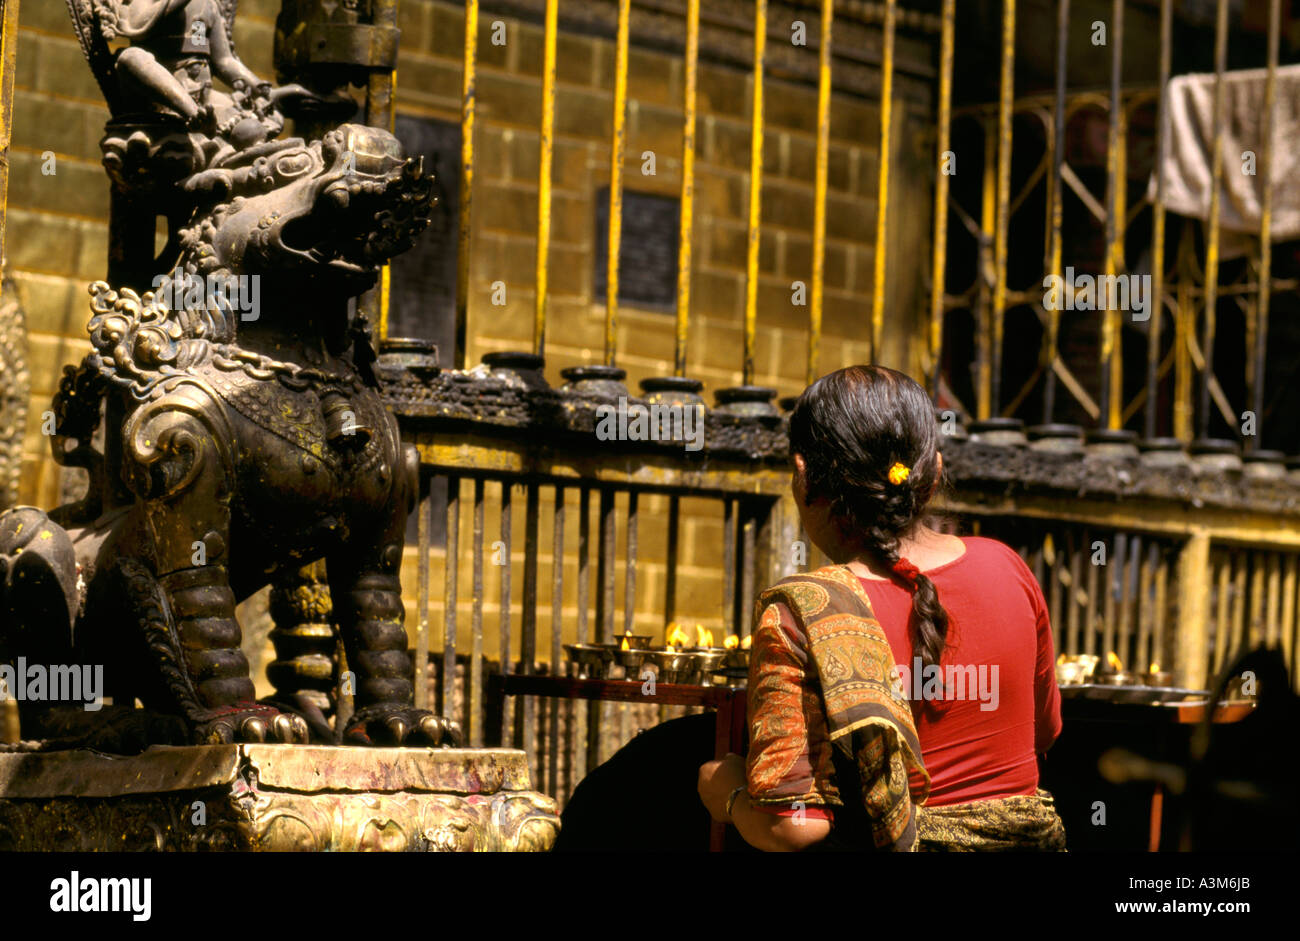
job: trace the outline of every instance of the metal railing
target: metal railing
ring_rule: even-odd
[[[876,251],[867,339],[877,353],[886,329],[916,332],[928,357],[923,370],[936,396],[952,394],[942,368],[946,328],[969,316],[977,337],[973,419],[1027,413],[1037,391],[1045,424],[1059,415],[1058,390],[1063,387],[1101,429],[1120,430],[1138,418],[1148,438],[1170,425],[1183,441],[1210,435],[1209,402],[1231,417],[1213,362],[1217,304],[1226,295],[1250,300],[1249,401],[1261,409],[1270,294],[1290,285],[1271,278],[1269,264],[1271,187],[1266,181],[1255,274],[1234,285],[1219,285],[1219,187],[1214,187],[1201,265],[1187,225],[1170,269],[1161,174],[1152,205],[1128,198],[1126,159],[1133,114],[1146,108],[1163,129],[1171,58],[1173,0],[1160,0],[1160,87],[1130,89],[1122,84],[1123,1],[1112,4],[1110,93],[1069,89],[1065,78],[1070,2],[1059,0],[1055,93],[1032,99],[1015,96],[1016,3],[1003,0],[998,99],[987,106],[952,108],[956,0],[941,0],[938,17],[901,9],[895,0],[877,4],[820,2],[814,202],[806,361],[809,382],[830,367],[821,355],[833,29],[846,12],[881,29],[878,193],[872,223],[877,247],[888,245],[895,38],[901,27],[938,38],[932,269],[928,317],[885,310],[890,271],[884,250]],[[717,525],[693,535],[714,586],[717,630],[745,634],[756,590],[801,564],[791,547],[801,542],[785,470],[762,460],[695,464],[595,448],[559,452],[512,429],[466,428],[463,421],[444,434],[426,424],[413,432],[426,478],[419,508],[417,662],[433,664],[433,685],[417,684],[421,701],[463,720],[471,744],[510,741],[528,749],[535,779],[562,801],[582,775],[631,735],[634,726],[666,717],[663,708],[547,702],[521,696],[493,715],[485,692],[491,671],[536,673],[563,669],[563,642],[610,641],[626,630],[655,633],[689,609],[691,620],[710,620],[680,598],[686,526],[704,520]],[[1188,500],[1134,501],[1031,495],[1011,499],[960,487],[948,503],[965,530],[1001,537],[1020,551],[1043,586],[1061,652],[1117,654],[1136,670],[1173,667],[1187,685],[1203,685],[1239,645],[1261,640],[1280,642],[1295,667],[1298,531],[1275,514],[1209,508],[1191,515]],[[1105,275],[1127,272],[1126,235],[1139,213],[1151,212],[1154,293],[1144,380],[1137,389],[1124,382],[1122,310],[1102,310],[1095,397],[1061,354],[1059,311],[1047,310],[1041,290],[1008,284],[1008,255],[1013,222],[1034,186],[1046,187],[1042,274],[1059,273],[1065,253],[1063,202],[1072,193],[1105,232]],[[762,185],[767,2],[754,3],[745,289],[739,362],[746,387],[755,379]],[[685,0],[680,231],[672,373],[686,378],[690,324],[697,76],[701,3]],[[617,0],[603,364],[615,365],[631,1]],[[558,0],[545,0],[533,353],[546,352]],[[456,306],[456,366],[463,369],[468,327],[479,1],[465,2],[459,281]],[[1066,128],[1072,117],[1091,109],[1107,113],[1107,192],[1097,198],[1066,159]],[[960,205],[941,166],[964,122],[975,124],[984,142],[979,211]],[[1036,369],[1016,390],[1004,389],[1007,312],[1029,308],[1044,331]],[[970,231],[978,254],[975,280],[956,294],[948,291],[949,227]],[[1012,191],[1012,156],[1026,141],[1014,135],[1017,117],[1039,123],[1044,149],[1019,191]],[[1267,124],[1272,121],[1278,53],[1279,1],[1269,0]],[[1222,112],[1228,0],[1217,0],[1215,114]],[[647,513],[664,524],[663,551],[648,554],[642,537]],[[433,513],[445,517],[445,543],[432,545]],[[1160,414],[1160,384],[1173,381],[1170,414]],[[447,478],[446,503],[435,505],[430,481]],[[1268,182],[1272,157],[1267,144],[1260,162]],[[1221,140],[1215,137],[1215,172],[1222,174]],[[1173,343],[1162,341],[1166,318],[1173,321]],[[809,545],[807,566],[821,561]]]
[[[566,795],[581,777],[644,726],[682,712],[682,707],[540,702],[532,697],[508,697],[503,712],[496,715],[487,694],[490,673],[563,673],[565,643],[613,642],[626,633],[650,634],[661,645],[665,625],[679,619],[711,629],[718,644],[727,635],[748,636],[756,591],[781,573],[778,501],[786,480],[784,473],[713,462],[709,469],[694,472],[594,450],[581,454],[551,452],[539,445],[487,440],[447,442],[434,434],[415,437],[426,472],[418,513],[417,662],[430,662],[429,683],[417,685],[417,703],[459,719],[470,745],[504,743],[527,749],[534,776],[553,794]],[[440,547],[430,544],[434,513],[445,516],[445,536]],[[446,475],[446,503],[434,498],[433,475]],[[433,597],[440,584],[442,618],[433,616]],[[687,540],[694,543],[689,560],[682,557]],[[692,579],[692,591],[682,589],[683,577]]]
[[[970,318],[975,332],[974,401],[961,407],[973,418],[1030,416],[1048,424],[1059,419],[1058,388],[1064,388],[1097,427],[1112,430],[1129,428],[1151,439],[1163,433],[1188,441],[1211,438],[1216,412],[1246,450],[1259,449],[1260,435],[1240,431],[1244,409],[1263,416],[1266,390],[1265,357],[1272,294],[1296,288],[1296,280],[1272,277],[1273,148],[1281,3],[1269,0],[1259,158],[1259,229],[1247,264],[1231,284],[1221,283],[1221,208],[1224,186],[1223,126],[1229,0],[1217,0],[1214,39],[1212,182],[1200,253],[1193,246],[1193,228],[1184,224],[1178,244],[1168,244],[1165,159],[1170,143],[1165,138],[1172,46],[1173,1],[1159,0],[1159,79],[1156,87],[1128,87],[1123,84],[1124,1],[1113,0],[1109,24],[1110,73],[1108,91],[1070,89],[1066,80],[1071,2],[1058,0],[1054,92],[1048,95],[1017,98],[1014,93],[1015,1],[1003,3],[1000,97],[996,103],[956,110],[954,121],[975,123],[985,142],[979,208],[973,211],[951,199],[946,174],[936,174],[934,272],[948,268],[948,216],[971,235],[976,260],[974,281],[954,293],[937,277],[931,299],[930,380],[938,393],[945,320],[956,315]],[[1076,376],[1060,352],[1060,310],[1046,303],[1045,276],[1063,274],[1063,201],[1076,197],[1104,234],[1103,278],[1131,273],[1130,250],[1150,251],[1150,319],[1144,330],[1125,330],[1124,310],[1112,303],[1102,303],[1096,378]],[[1023,288],[1007,285],[1007,243],[1013,219],[1036,187],[1044,188],[1043,271]],[[1105,192],[1101,197],[1089,189],[1067,159],[1067,128],[1073,118],[1093,109],[1107,117]],[[1229,297],[1241,306],[1245,317],[1244,401],[1231,404],[1216,373],[1215,355],[1220,303]],[[1042,343],[1034,370],[1015,391],[1003,389],[1006,314],[1018,306],[1029,310],[1041,324]],[[1154,199],[1128,193],[1133,116],[1149,113],[1155,125]],[[1012,137],[1016,116],[1042,125],[1041,155],[1017,192],[1011,186],[1011,155],[1038,146],[1035,135]],[[951,40],[945,31],[941,59],[939,140],[942,154],[951,133],[943,117],[951,96]],[[1126,342],[1145,342],[1145,372],[1140,382],[1125,381],[1123,348]],[[1136,221],[1149,213],[1150,240],[1139,246],[1128,236]],[[1166,381],[1171,385],[1169,396],[1158,394]],[[1041,404],[1029,402],[1036,390]]]

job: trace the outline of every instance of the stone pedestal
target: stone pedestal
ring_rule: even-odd
[[[512,749],[426,749],[249,744],[212,746],[155,747],[136,757],[114,757],[88,751],[0,754],[0,851],[361,851],[547,851],[560,828],[553,800],[530,789],[525,752]]]

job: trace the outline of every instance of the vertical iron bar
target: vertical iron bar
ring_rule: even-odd
[[[600,492],[600,523],[597,578],[600,592],[597,599],[597,615],[598,643],[609,643],[613,641],[614,626],[616,543],[616,515],[615,492],[603,487]]]
[[[1294,665],[1291,655],[1292,643],[1295,627],[1297,576],[1297,565],[1299,560],[1294,552],[1288,552],[1285,557],[1285,566],[1282,589],[1283,595],[1281,623],[1281,645],[1284,657],[1284,661],[1294,674]]]
[[[1118,646],[1117,631],[1116,600],[1117,581],[1122,580],[1125,560],[1123,533],[1116,532],[1112,534],[1112,542],[1105,548],[1108,555],[1106,564],[1101,567],[1104,571],[1098,573],[1101,578],[1103,586],[1102,611],[1103,625],[1102,623],[1103,636],[1102,645],[1105,650],[1115,650],[1118,654],[1123,648]],[[1121,658],[1128,666],[1131,662],[1128,653],[1124,651]]]
[[[557,676],[561,675],[562,654],[564,570],[565,489],[557,484],[554,489],[554,500],[552,566],[553,588],[550,633],[550,675]],[[559,734],[560,716],[560,703],[558,698],[551,697],[550,701],[549,718],[548,782],[550,795],[559,794],[559,767],[562,755],[567,756],[567,750],[561,751]],[[566,734],[571,734],[571,708],[567,708]],[[572,700],[566,700],[566,706],[571,707]]]
[[[19,0],[7,0],[0,11],[0,100],[0,174],[0,257],[4,254],[10,170],[9,163],[9,151],[12,141],[13,101],[18,43],[19,11]]]
[[[456,674],[459,537],[459,477],[448,475],[446,517],[444,611],[442,683],[442,713],[449,716],[454,716]],[[427,663],[419,666],[419,671],[427,670]]]
[[[822,0],[817,113],[817,129],[815,161],[812,279],[809,316],[809,337],[806,384],[811,385],[818,376],[823,304],[826,213],[832,60],[833,0]]]
[[[503,677],[513,672],[511,649],[512,531],[512,486],[510,480],[501,480],[500,534],[502,567],[500,589],[500,626],[499,645],[500,667]],[[502,717],[502,743],[512,741],[513,737],[506,734],[512,725],[511,705],[508,701],[503,704]]]
[[[1063,651],[1073,656],[1077,651],[1069,647],[1064,628],[1067,622],[1067,617],[1061,603],[1062,583],[1065,553],[1065,539],[1052,538],[1053,556],[1051,563],[1051,577],[1050,590],[1048,594],[1049,616],[1056,642],[1057,654]],[[1063,534],[1059,533],[1049,534],[1049,538]]]
[[[1159,547],[1154,543],[1148,542],[1140,555],[1140,563],[1136,609],[1136,614],[1138,622],[1136,647],[1139,660],[1138,669],[1146,669],[1155,661],[1150,646],[1152,619],[1154,615],[1153,583],[1153,568],[1159,564]]]
[[[616,508],[614,491],[601,487],[599,504],[600,526],[598,534],[597,565],[598,592],[596,602],[596,643],[608,643],[612,641],[615,597],[615,566]],[[588,770],[600,764],[602,730],[606,727],[609,712],[607,703],[593,701],[588,714]]]
[[[1091,557],[1092,544],[1095,540],[1085,533],[1084,550],[1089,556],[1086,580],[1087,615],[1085,641],[1085,651],[1089,654],[1097,653],[1104,659],[1109,649],[1103,643],[1101,650],[1096,648],[1103,638],[1099,637],[1097,629],[1098,609],[1098,566],[1093,563]]]
[[[1179,249],[1175,292],[1176,302],[1174,346],[1175,350],[1174,435],[1185,441],[1190,441],[1193,433],[1192,376],[1191,346],[1195,332],[1195,312],[1192,297],[1191,272],[1189,263],[1191,232],[1190,228],[1184,228],[1184,233]]]
[[[1118,603],[1118,620],[1117,633],[1122,649],[1134,651],[1129,656],[1136,665],[1140,659],[1144,659],[1144,655],[1133,642],[1130,620],[1130,604],[1133,594],[1131,587],[1139,574],[1139,565],[1141,557],[1141,537],[1135,535],[1130,537],[1121,535],[1118,540],[1120,547],[1125,549],[1123,561],[1118,560],[1121,582]],[[1146,667],[1143,662],[1138,668]]]
[[[685,376],[689,327],[693,229],[694,186],[696,139],[696,113],[700,0],[687,0],[686,23],[686,45],[684,53],[683,128],[683,148],[679,230],[677,297],[674,369],[675,376]]]
[[[736,618],[737,633],[747,637],[752,633],[753,625],[751,625],[754,595],[755,571],[757,563],[756,547],[758,524],[753,507],[746,507],[743,517],[742,530],[742,556],[740,572],[740,594],[737,600],[738,608]]]
[[[1145,414],[1145,434],[1147,438],[1157,437],[1158,397],[1161,325],[1164,313],[1165,231],[1166,219],[1164,202],[1165,192],[1164,166],[1168,142],[1165,131],[1165,120],[1168,106],[1167,91],[1171,68],[1172,24],[1172,0],[1161,0],[1160,17],[1160,67],[1158,104],[1156,120],[1156,156],[1155,160],[1156,190],[1153,206],[1151,319],[1149,324],[1147,370],[1147,398]]]
[[[618,21],[616,45],[613,127],[611,150],[607,252],[606,309],[604,361],[606,365],[614,365],[616,356],[617,325],[623,201],[623,169],[626,140],[626,111],[630,0],[618,0]]]
[[[669,497],[669,508],[665,588],[665,624],[672,623],[676,616],[676,603],[679,549],[680,497],[675,494]]]
[[[1270,0],[1269,7],[1267,67],[1262,134],[1263,138],[1260,170],[1263,176],[1263,185],[1261,197],[1259,278],[1255,339],[1252,406],[1258,422],[1264,411],[1266,380],[1265,370],[1268,323],[1271,298],[1271,222],[1273,191],[1273,137],[1279,38],[1280,0]],[[1246,442],[1253,448],[1257,445],[1258,435]]]
[[[1111,31],[1111,80],[1107,152],[1107,170],[1106,255],[1104,272],[1107,277],[1107,284],[1114,284],[1114,276],[1123,270],[1123,240],[1125,205],[1121,127],[1123,120],[1121,92],[1124,1],[1113,0]],[[1108,289],[1102,319],[1100,406],[1099,424],[1107,429],[1120,428],[1123,405],[1120,389],[1122,378],[1120,363],[1120,311],[1112,306]]]
[[[951,101],[954,54],[955,10],[956,0],[943,0],[939,83],[937,161],[935,182],[929,351],[931,368],[930,389],[932,397],[937,399],[941,372],[945,298],[949,181],[942,165],[950,148],[951,138]]]
[[[1230,580],[1231,566],[1229,557],[1220,551],[1218,555],[1216,619],[1212,662],[1213,672],[1217,674],[1224,664],[1229,632],[1229,603],[1231,592]]]
[[[752,93],[749,198],[747,237],[746,286],[744,320],[743,385],[752,385],[755,373],[754,365],[756,336],[757,299],[761,216],[761,198],[763,155],[763,79],[767,23],[767,0],[755,0]]]
[[[1060,277],[1062,261],[1062,233],[1063,205],[1062,168],[1066,160],[1065,127],[1066,123],[1068,74],[1067,69],[1070,0],[1058,0],[1056,51],[1057,56],[1053,108],[1052,165],[1051,169],[1049,209],[1050,217],[1049,250],[1049,274]],[[1059,350],[1060,304],[1047,312],[1048,324],[1046,343],[1048,358],[1044,376],[1043,405],[1043,423],[1052,423],[1055,415],[1056,373],[1054,366]]]
[[[728,496],[724,501],[723,554],[723,616],[724,632],[726,636],[738,633],[735,617],[736,595],[736,553],[737,535],[736,500]]]
[[[992,416],[991,377],[992,353],[990,347],[993,285],[988,282],[996,263],[993,247],[995,238],[998,179],[996,158],[998,141],[995,122],[986,119],[983,123],[984,141],[984,158],[982,183],[981,222],[976,309],[976,419],[986,419]]]
[[[1201,438],[1208,438],[1211,401],[1211,381],[1213,377],[1214,348],[1217,314],[1219,254],[1220,188],[1223,161],[1221,128],[1225,101],[1224,75],[1227,57],[1227,22],[1228,0],[1217,0],[1215,43],[1215,85],[1214,89],[1212,165],[1210,187],[1210,198],[1205,267],[1205,289],[1204,340],[1202,345],[1203,371],[1200,400],[1199,430]]]
[[[413,674],[414,692],[414,704],[417,709],[429,709],[427,670],[429,659],[430,556],[430,518],[431,512],[430,481],[426,475],[420,474],[420,493],[417,511],[417,539],[418,551],[417,580],[418,612],[415,665]]]
[[[485,483],[484,478],[476,477],[474,481],[473,542],[473,599],[471,619],[471,648],[469,684],[469,705],[466,717],[466,732],[470,747],[482,747],[484,743],[483,684],[483,613],[485,600],[484,579]]]
[[[626,529],[624,600],[623,630],[626,635],[634,630],[637,550],[638,491],[629,490]],[[629,724],[631,707],[629,703],[624,702],[619,704],[619,748],[631,738]]]
[[[1167,669],[1173,666],[1172,661],[1166,660],[1163,649],[1163,639],[1165,631],[1168,597],[1168,572],[1169,568],[1168,555],[1162,552],[1156,573],[1155,600],[1155,617],[1153,625],[1152,642],[1152,657],[1160,660],[1162,664],[1168,663]]]
[[[998,115],[997,188],[997,206],[994,241],[994,275],[995,279],[992,312],[990,414],[999,414],[1001,407],[1001,371],[1007,284],[1006,274],[1012,144],[1012,125],[1014,93],[1015,21],[1015,0],[1003,0],[1003,18],[1000,91]]]
[[[579,533],[578,556],[577,643],[584,644],[588,642],[588,623],[590,596],[590,500],[591,492],[586,487],[579,489]]]
[[[526,492],[523,600],[521,615],[521,650],[522,672],[527,675],[536,673],[536,644],[539,552],[539,485],[535,482],[528,482]],[[533,780],[541,780],[537,744],[537,700],[535,696],[518,697],[522,702],[522,741],[521,745],[527,753]],[[518,725],[515,739],[521,738]],[[517,717],[521,710],[516,706]]]
[[[638,553],[638,492],[633,490],[628,492],[628,501],[625,560],[625,588],[623,630],[625,634],[635,633],[636,587],[636,573]]]
[[[1240,650],[1245,638],[1244,627],[1246,618],[1247,564],[1248,555],[1245,549],[1233,549],[1233,594],[1232,617],[1228,641],[1225,645],[1225,664],[1228,657]]]
[[[577,643],[586,644],[589,640],[590,569],[590,512],[591,490],[583,486],[579,491],[578,597]],[[599,704],[595,701],[587,701],[583,715],[586,737],[586,749],[584,757],[584,772],[596,767],[596,758],[598,751],[598,728]]]
[[[548,304],[548,285],[552,206],[552,170],[555,97],[558,0],[546,0],[542,81],[542,111],[539,135],[538,223],[536,253],[535,293],[534,354],[544,355],[546,323]]]
[[[1252,647],[1263,643],[1264,597],[1265,554],[1261,551],[1250,550],[1251,569],[1250,590],[1250,607],[1248,631],[1243,640]]]
[[[1085,650],[1080,644],[1079,597],[1082,592],[1081,581],[1082,572],[1081,565],[1084,549],[1078,537],[1078,531],[1072,528],[1067,535],[1070,576],[1070,584],[1067,594],[1069,650],[1075,655],[1085,653],[1092,654],[1093,647],[1090,643]]]
[[[895,35],[897,9],[896,0],[886,0],[883,13],[882,40],[880,117],[881,122],[879,144],[875,241],[873,249],[874,268],[870,355],[873,361],[880,361],[884,322],[884,305],[887,270],[886,264],[888,255],[887,214],[889,195],[889,174],[892,144],[892,99]]]
[[[1265,633],[1264,642],[1270,646],[1275,646],[1280,638],[1280,624],[1281,558],[1278,552],[1269,552],[1267,559],[1267,602],[1265,618]]]
[[[476,112],[476,57],[479,9],[479,0],[466,0],[463,57],[462,104],[461,123],[462,143],[459,191],[458,270],[455,323],[454,362],[457,368],[464,368],[467,348],[468,297],[470,282],[470,238],[471,204],[474,162],[474,131]]]

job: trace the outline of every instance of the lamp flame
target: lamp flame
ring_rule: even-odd
[[[670,625],[671,630],[667,633],[666,640],[666,646],[672,648],[684,648],[690,641],[690,637],[678,624],[674,623]]]
[[[724,641],[724,647],[728,650],[734,650],[738,649],[740,643],[740,639],[738,635],[728,635]]]
[[[1123,667],[1122,661],[1120,659],[1114,651],[1109,651],[1107,654],[1107,663],[1116,672],[1122,671]]]
[[[714,646],[713,634],[710,630],[697,623],[696,627],[697,641],[697,646],[703,648],[710,648]]]

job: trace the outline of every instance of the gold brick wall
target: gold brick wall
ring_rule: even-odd
[[[86,284],[105,275],[109,191],[98,146],[107,112],[74,37],[63,2],[32,0],[21,7],[7,259],[28,317],[32,388],[20,502],[49,507],[59,503],[59,475],[39,426],[63,367],[85,354]],[[489,4],[480,21],[468,364],[490,351],[529,348],[532,328],[542,50],[542,27],[493,12]],[[608,182],[615,49],[609,39],[563,31],[559,37],[547,377],[555,384],[566,366],[600,361],[605,307],[594,299],[596,192]],[[740,383],[752,77],[746,70],[700,61],[694,247],[688,373],[713,389]],[[803,388],[808,308],[791,305],[791,281],[811,279],[816,87],[767,78],[756,380],[791,395]],[[873,277],[879,113],[874,100],[837,94],[832,107],[822,371],[866,358]],[[915,336],[928,305],[923,278],[928,259],[932,123],[924,81],[899,74],[890,218],[890,268],[884,361],[914,369],[920,364]],[[680,186],[683,64],[678,56],[634,46],[629,61],[625,188],[676,197]],[[463,15],[459,3],[402,0],[398,109],[407,114],[459,122]],[[681,617],[717,628],[721,623],[721,508],[714,502],[683,503],[678,604]],[[634,391],[640,379],[672,372],[673,317],[623,304],[616,353]],[[662,625],[666,498],[642,498],[636,626],[657,631]],[[241,0],[236,49],[253,70],[270,78],[276,0]],[[538,651],[549,649],[551,509],[543,498]],[[460,639],[469,642],[469,489],[463,501]],[[486,567],[485,653],[496,656],[498,567]],[[432,574],[433,649],[440,645],[442,559],[438,551]],[[515,592],[522,592],[523,497],[515,495]],[[415,553],[407,552],[408,623],[415,626]],[[623,624],[623,530],[620,525],[616,626]],[[574,566],[566,564],[566,621],[576,603]],[[576,548],[577,508],[569,497],[567,551]],[[507,283],[507,306],[490,304],[490,284]],[[642,152],[655,151],[656,176],[642,175]],[[41,174],[44,153],[56,154],[56,175]],[[492,44],[493,22],[505,22],[505,45]],[[487,533],[498,531],[497,513],[488,510]]]

